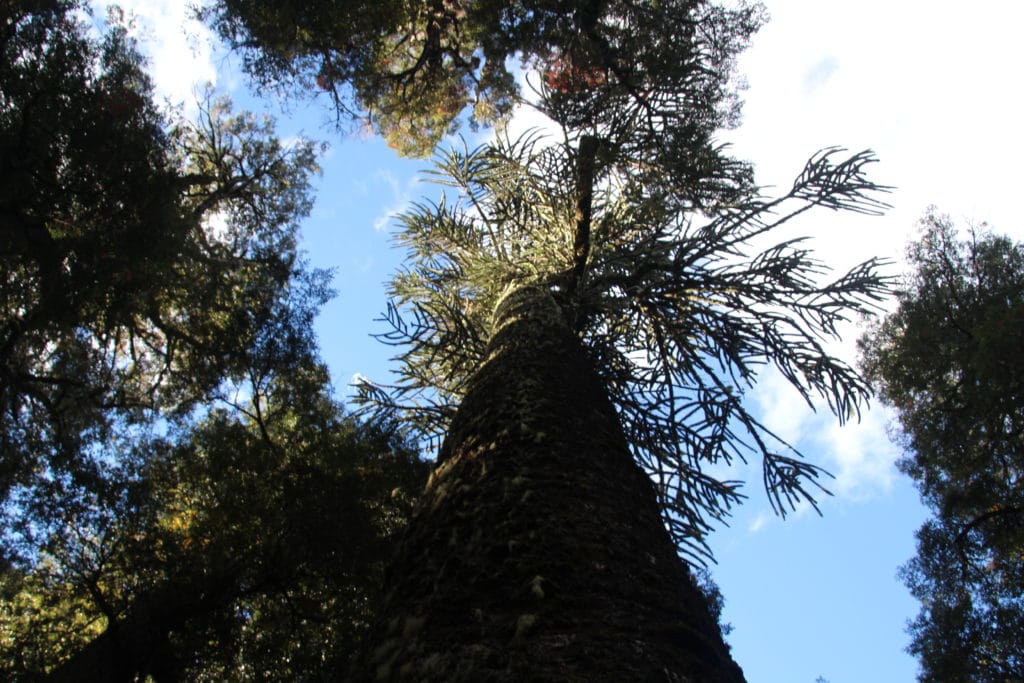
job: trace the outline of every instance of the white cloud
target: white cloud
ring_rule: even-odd
[[[377,186],[382,184],[388,189],[382,194],[390,197],[385,207],[373,221],[373,227],[375,231],[382,232],[388,230],[395,218],[410,207],[411,202],[421,194],[422,187],[419,177],[415,175],[408,178],[403,184],[395,174],[386,169],[378,169],[372,178]]]
[[[767,427],[799,450],[815,464],[822,466],[836,478],[822,481],[823,485],[839,498],[849,500],[865,500],[889,490],[896,475],[895,462],[900,451],[889,439],[887,429],[890,419],[888,413],[875,403],[863,410],[860,419],[841,424],[822,401],[815,400],[816,412],[809,407],[800,395],[776,369],[766,369],[747,398],[749,407]],[[858,331],[850,327],[850,334],[842,342],[829,345],[826,350],[831,354],[852,363],[854,342]]]
[[[797,391],[776,369],[770,368],[761,372],[754,387],[746,396],[746,401],[751,410],[756,414],[764,425],[781,438],[791,444],[796,444],[805,433],[809,422],[814,418],[814,413]]]
[[[506,130],[508,137],[513,140],[528,133],[537,138],[541,144],[550,144],[561,139],[561,131],[553,121],[533,107],[528,105],[517,105],[513,116],[508,123]]]
[[[108,7],[119,6],[134,24],[133,36],[138,39],[142,51],[150,60],[149,71],[154,80],[158,97],[167,99],[172,105],[183,105],[190,109],[195,105],[198,93],[203,84],[217,82],[218,71],[214,62],[217,41],[209,29],[192,17],[191,4],[180,0],[97,0],[95,4],[98,14],[105,13]]]
[[[773,17],[740,63],[749,83],[744,127],[730,134],[739,154],[756,162],[760,181],[784,187],[812,151],[836,143],[855,149],[874,147],[881,159],[874,176],[899,188],[891,198],[896,207],[886,219],[846,221],[850,234],[833,236],[842,244],[896,255],[925,207],[933,202],[958,217],[990,218],[1000,225],[1015,220],[1018,174],[1013,167],[1024,152],[1024,133],[1018,125],[1024,106],[1013,87],[1024,51],[1013,33],[1024,18],[1024,4],[982,0],[965,13],[959,3],[868,0],[858,3],[824,3],[813,0],[771,0],[768,4]],[[809,74],[819,73],[827,62],[838,66],[817,87],[807,88]]]
[[[835,58],[831,56],[826,56],[806,70],[803,81],[802,93],[806,95],[810,94],[824,86],[839,68],[839,61]]]
[[[886,411],[877,408],[864,414],[860,422],[852,422],[841,426],[835,421],[815,436],[821,444],[820,452],[826,457],[825,465],[835,477],[829,489],[839,498],[851,500],[869,499],[878,493],[888,492],[896,475],[894,464],[899,455],[899,450],[888,437],[887,428],[888,416]]]
[[[1024,20],[1024,4],[982,0],[965,13],[960,3],[870,0],[859,3],[823,3],[816,0],[768,0],[773,18],[741,60],[740,69],[749,83],[743,126],[726,134],[738,156],[754,161],[759,183],[785,190],[811,152],[836,143],[854,149],[875,148],[881,162],[870,169],[872,177],[897,189],[887,198],[895,207],[882,219],[820,211],[802,216],[790,231],[813,236],[808,246],[838,273],[874,255],[896,260],[892,273],[903,270],[902,253],[927,205],[934,204],[960,222],[988,220],[995,230],[1024,238],[1016,207],[1020,180],[1019,161],[1024,155],[1024,130],[1019,125],[1024,105],[1014,87],[1024,48],[1014,34]],[[748,399],[766,424],[835,474],[829,486],[840,499],[863,500],[888,490],[896,474],[894,463],[900,451],[887,437],[888,414],[875,405],[859,422],[840,426],[824,406],[814,415],[777,372],[765,372]],[[859,329],[850,323],[841,342],[830,344],[828,350],[852,363]]]
[[[748,531],[751,533],[756,533],[764,529],[768,523],[776,517],[768,511],[761,510],[748,525]]]

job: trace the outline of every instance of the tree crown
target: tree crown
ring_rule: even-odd
[[[440,156],[436,178],[449,191],[436,203],[418,205],[402,217],[399,242],[409,250],[409,264],[392,280],[387,342],[406,345],[399,355],[401,381],[391,390],[364,384],[364,399],[407,411],[424,436],[439,440],[471,374],[484,358],[495,304],[509,288],[537,284],[550,290],[605,381],[638,461],[655,479],[668,524],[684,549],[700,553],[712,519],[721,519],[739,498],[739,482],[719,480],[708,470],[755,453],[763,458],[765,483],[774,507],[782,514],[802,500],[813,501],[820,469],[802,460],[744,407],[742,396],[765,364],[776,366],[809,403],[819,396],[843,419],[855,416],[869,389],[855,370],[825,352],[823,340],[838,333],[838,324],[871,309],[887,290],[876,261],[867,262],[829,283],[817,283],[825,269],[798,240],[758,248],[774,229],[812,205],[872,212],[881,208],[863,171],[874,158],[867,152],[837,161],[838,149],[814,156],[787,195],[773,200],[753,193],[705,217],[681,213],[642,177],[607,162],[594,172],[586,248],[580,247],[580,158],[586,143],[541,145],[531,136],[468,150],[449,150]]]
[[[551,92],[559,94],[545,103],[563,116],[589,116],[594,109],[617,110],[617,121],[605,120],[613,128],[644,126],[662,137],[665,155],[687,153],[692,146],[678,139],[669,118],[687,122],[678,131],[692,137],[736,120],[738,102],[733,89],[733,59],[764,19],[762,6],[738,4],[725,7],[701,0],[636,3],[623,0],[525,0],[507,1],[419,0],[414,2],[282,3],[265,0],[218,0],[200,13],[244,58],[244,67],[259,85],[296,94],[327,93],[340,121],[362,117],[404,154],[428,156],[444,135],[456,131],[468,106],[470,126],[501,124],[523,98],[513,64],[538,71]]]
[[[979,226],[962,238],[949,218],[932,209],[923,217],[920,237],[907,247],[910,271],[897,295],[898,307],[860,340],[861,362],[884,402],[894,409],[905,454],[898,465],[912,477],[935,516],[918,530],[918,555],[901,570],[904,580],[923,606],[910,628],[913,639],[910,649],[921,658],[923,680],[1009,680],[1024,673],[1024,655],[1017,635],[1024,626],[1024,559],[1022,474],[1024,467],[1024,362],[1019,349],[1024,348],[1024,246]]]

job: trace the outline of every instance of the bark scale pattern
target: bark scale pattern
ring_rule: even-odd
[[[614,409],[548,291],[530,286],[512,292],[499,304],[488,352],[452,424],[418,512],[408,530],[387,584],[392,589],[357,680],[413,681],[743,681],[742,673],[729,655],[718,628],[663,527],[651,483],[632,460]]]

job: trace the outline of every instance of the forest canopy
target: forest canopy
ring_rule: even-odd
[[[391,425],[361,425],[334,399],[328,374],[317,354],[311,321],[332,294],[329,272],[309,268],[298,248],[298,226],[312,208],[311,176],[317,173],[318,146],[305,139],[279,140],[271,119],[235,110],[228,100],[208,91],[193,118],[156,104],[144,61],[117,13],[100,22],[77,2],[4,3],[0,67],[0,339],[0,596],[0,678],[61,680],[130,680],[151,675],[160,680],[243,680],[256,673],[278,680],[313,674],[340,675],[367,625],[384,559],[425,474],[418,456]]]
[[[329,97],[337,122],[363,120],[403,154],[425,156],[461,125],[498,127],[494,140],[479,147],[445,146],[434,174],[450,194],[403,214],[400,239],[410,258],[391,284],[390,341],[402,344],[397,387],[364,386],[363,400],[380,408],[370,424],[354,418],[334,399],[311,323],[332,294],[329,273],[308,267],[298,247],[298,225],[310,213],[318,147],[306,139],[279,140],[273,120],[242,112],[210,91],[194,118],[156,105],[144,61],[118,18],[95,23],[80,2],[43,2],[4,9],[0,162],[14,182],[0,191],[4,307],[0,314],[0,483],[4,520],[0,665],[20,676],[217,680],[342,675],[360,649],[372,661],[400,630],[423,671],[438,663],[416,644],[424,619],[445,620],[445,607],[410,616],[416,589],[441,585],[457,562],[503,563],[524,541],[421,524],[404,537],[428,539],[430,562],[399,551],[410,572],[390,576],[385,602],[378,580],[426,476],[409,434],[441,440],[461,412],[464,425],[484,422],[462,399],[483,374],[510,307],[536,301],[523,319],[549,316],[551,339],[594,379],[590,415],[611,436],[598,446],[620,474],[595,486],[605,494],[629,480],[632,496],[607,512],[619,534],[639,519],[652,548],[612,567],[626,575],[662,567],[645,604],[678,608],[672,629],[644,621],[649,647],[671,652],[681,632],[711,655],[696,669],[740,675],[679,553],[701,562],[710,556],[706,534],[744,496],[719,466],[758,458],[770,502],[782,514],[819,495],[821,471],[757,420],[741,400],[764,366],[776,367],[808,403],[822,398],[841,421],[857,416],[870,390],[860,373],[825,350],[843,322],[873,309],[889,287],[875,259],[832,277],[800,239],[766,246],[763,237],[814,206],[876,214],[886,208],[866,171],[875,155],[830,148],[812,156],[789,190],[770,198],[754,185],[752,168],[717,141],[718,131],[739,121],[735,58],[764,19],[761,6],[680,0],[658,3],[595,1],[304,3],[222,0],[201,11],[264,90]],[[498,449],[524,437],[540,455],[557,426],[529,434],[529,411],[442,452],[425,507],[465,513],[450,501],[476,489],[450,473],[475,439]],[[527,101],[553,122],[553,139],[512,138],[500,129],[516,105]],[[573,552],[571,535],[555,533],[575,587],[610,563]],[[559,609],[558,581],[536,574],[513,576],[513,590],[547,598],[546,619]],[[510,481],[488,510],[520,522],[532,490],[511,498],[508,487],[537,474],[508,469]],[[395,649],[363,669],[385,678],[400,670]],[[558,466],[561,487],[588,469]],[[509,614],[486,623],[507,640]],[[662,666],[635,646],[637,666]],[[515,642],[535,624],[517,616]],[[516,60],[533,78],[516,82]],[[537,407],[552,395],[526,393]]]

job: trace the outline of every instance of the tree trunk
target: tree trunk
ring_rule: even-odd
[[[168,637],[170,628],[162,620],[140,610],[132,614],[121,623],[111,625],[70,658],[50,672],[44,679],[48,683],[67,683],[89,681],[112,683],[129,683],[146,679],[147,674],[160,683],[179,680],[176,663]]]
[[[662,525],[651,482],[633,461],[612,404],[549,292],[532,286],[514,292],[499,303],[486,362],[479,368],[451,427],[420,505],[389,572],[385,604],[355,679],[365,681],[744,681],[703,598]]]
[[[86,681],[102,681],[106,683],[131,683],[135,681],[152,679],[160,683],[171,683],[182,680],[183,655],[188,655],[175,649],[171,635],[187,628],[190,620],[207,615],[229,604],[244,593],[238,585],[239,566],[225,566],[195,574],[181,574],[137,596],[126,613],[63,663],[53,669],[44,679],[48,683],[66,683]]]

